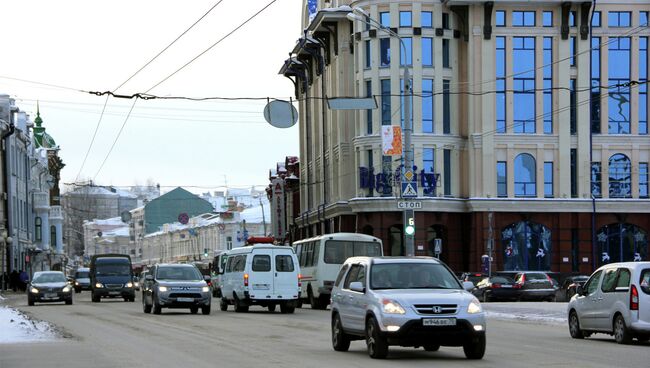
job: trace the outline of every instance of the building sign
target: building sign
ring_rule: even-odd
[[[387,194],[391,193],[393,184],[398,185],[402,182],[402,175],[399,167],[394,172],[386,171],[376,174],[373,168],[359,167],[359,188],[375,190],[379,194]],[[411,181],[422,188],[424,196],[435,196],[437,187],[439,183],[439,174],[426,172],[422,169],[419,173],[413,172]]]
[[[284,195],[284,180],[280,178],[276,178],[271,181],[272,190],[271,207],[272,231],[273,231],[272,235],[276,240],[283,241],[285,236],[286,228],[285,202]]]
[[[308,0],[307,3],[308,12],[309,16],[309,21],[311,22],[314,18],[317,13],[318,4],[318,0]]]
[[[389,125],[385,126],[382,126],[382,151],[384,155],[402,155],[402,135],[400,126],[394,126]]]

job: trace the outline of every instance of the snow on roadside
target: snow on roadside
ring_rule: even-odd
[[[567,315],[566,313],[567,303],[529,302],[516,302],[514,303],[484,303],[482,304],[488,318],[494,319],[538,323],[556,325],[565,325],[567,322]]]
[[[53,326],[46,322],[40,321],[35,321],[26,316],[22,313],[12,308],[4,306],[0,308],[0,344],[5,344],[31,342],[36,342],[51,341],[57,338],[58,335]]]
[[[507,320],[547,324],[558,325],[563,325],[567,323],[567,317],[561,317],[545,315],[539,315],[529,314],[515,313],[493,312],[487,311],[487,315],[488,319]]]

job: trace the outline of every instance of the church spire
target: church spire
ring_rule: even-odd
[[[37,115],[34,121],[37,127],[41,127],[42,123],[43,122],[41,117],[40,116],[40,109],[38,99],[37,102]]]

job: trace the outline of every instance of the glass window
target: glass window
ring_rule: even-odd
[[[433,65],[433,39],[429,37],[424,37],[421,39],[422,57],[422,65],[425,67],[432,67]]]
[[[603,279],[601,286],[601,290],[604,292],[613,292],[615,288],[616,283],[617,269],[613,268],[609,269],[607,269],[604,274]]]
[[[354,264],[356,265],[352,265],[351,269],[347,275],[344,285],[344,289],[349,289],[351,281],[352,282],[357,281],[359,272],[362,266]]]
[[[400,11],[399,14],[400,18],[399,25],[401,27],[411,27],[412,25],[412,15],[411,11]]]
[[[630,134],[630,87],[620,86],[618,87],[613,87],[609,89],[608,104],[609,108],[608,125],[609,134]],[[611,37],[609,45],[609,86],[629,83],[630,79],[630,42],[632,40],[628,37]]]
[[[576,20],[577,16],[576,15],[576,11],[570,11],[569,14],[569,26],[572,27],[576,27]]]
[[[617,262],[635,262],[647,259],[648,243],[648,239],[646,231],[638,226],[627,223],[614,223],[602,227],[596,232],[597,248],[597,252],[602,256],[597,259],[601,264],[605,264]]]
[[[638,134],[642,134],[644,135],[648,134],[648,83],[647,85],[648,77],[648,37],[639,37],[639,79],[638,92],[639,96],[638,101]]]
[[[433,116],[434,118],[434,108],[433,85],[433,79],[423,79],[422,82],[422,133],[433,133],[434,131]]]
[[[451,126],[451,119],[450,112],[451,114],[450,97],[450,80],[443,80],[443,134],[451,134],[450,128]]]
[[[496,123],[497,133],[506,133],[506,104],[505,81],[506,76],[505,71],[506,66],[505,63],[505,37],[501,36],[496,37],[496,78],[497,76],[496,85]]]
[[[390,27],[390,12],[380,12],[380,22],[382,26],[386,27]]]
[[[602,166],[601,162],[591,162],[591,193],[593,196],[598,198],[602,197]]]
[[[530,221],[520,221],[503,228],[501,233],[502,249],[502,253],[504,261],[504,268],[506,271],[519,270],[531,270],[536,271],[551,270],[552,251],[551,230],[544,225]],[[545,275],[542,275],[542,279],[546,279]]]
[[[341,286],[340,283],[347,270],[350,267],[347,264],[342,267],[341,268],[339,272],[335,282],[335,286],[339,287]]]
[[[446,68],[450,68],[450,46],[449,39],[443,39],[442,42],[442,59],[443,67]]]
[[[328,240],[325,244],[324,262],[328,264],[342,264],[349,258],[355,256],[381,256],[381,244],[377,242],[349,241],[341,240]]]
[[[289,255],[276,255],[275,259],[276,269],[277,272],[294,272],[294,263],[292,257]]]
[[[498,161],[496,166],[497,178],[497,193],[498,197],[507,197],[507,163],[504,161]]]
[[[252,271],[264,272],[268,272],[271,271],[271,260],[269,255],[255,255],[253,258],[252,267]]]
[[[381,79],[381,92],[382,98],[381,96],[382,106],[382,125],[391,125],[391,117],[392,113],[391,108],[391,92],[390,79]]]
[[[56,243],[56,228],[53,224],[51,227],[50,225],[50,245],[53,249],[54,248],[57,246]]]
[[[639,284],[643,292],[647,294],[650,294],[650,269],[644,269],[641,273]]]
[[[609,27],[630,27],[631,23],[630,18],[631,20],[631,13],[626,11],[610,11],[608,14],[608,23]]]
[[[576,38],[575,36],[571,36],[569,42],[570,40],[570,45],[569,43],[570,49],[570,66],[575,67],[576,65]]]
[[[553,25],[553,12],[551,11],[544,11],[543,14],[543,26],[546,27],[552,27]]]
[[[41,217],[36,217],[34,222],[35,230],[35,240],[37,241],[41,241],[42,239],[42,221]]]
[[[618,271],[618,276],[616,284],[616,288],[629,288],[630,285],[631,275],[629,270],[625,268],[620,268]]]
[[[586,291],[587,295],[590,295],[596,292],[598,287],[599,282],[603,271],[601,270],[592,275],[585,285],[584,286],[584,290]]]
[[[592,27],[601,27],[601,12],[599,11],[594,11],[592,15],[592,21],[591,23]]]
[[[543,89],[544,87],[543,96],[543,123],[544,134],[553,134],[553,92],[552,85],[553,73],[552,69],[553,61],[553,46],[552,37],[544,37],[543,42],[543,61],[544,65],[543,72]]]
[[[516,27],[535,27],[535,11],[512,11],[512,25]]]
[[[400,45],[400,65],[405,66],[403,65],[408,65],[408,66],[412,65],[412,38],[410,37],[402,37],[402,40],[404,44],[404,47],[401,47]],[[405,53],[404,49],[405,47],[406,51],[406,55],[403,53]]]
[[[504,27],[506,26],[505,21],[505,11],[499,10],[498,9],[495,13],[495,25],[498,27]]]
[[[421,13],[421,27],[424,28],[432,28],[432,12],[428,11],[424,11],[422,12]]]
[[[421,180],[423,191],[423,195],[426,196],[431,197],[436,195],[436,186],[435,163],[435,148],[423,148],[423,174]]]
[[[592,37],[591,48],[591,63],[592,61],[591,70],[591,84],[592,88],[590,92],[590,108],[591,130],[593,134],[601,134],[601,123],[600,102],[601,98],[600,93],[600,37]]]
[[[639,196],[642,198],[649,198],[649,167],[647,162],[640,162],[639,165]]]
[[[648,24],[649,12],[647,11],[640,11],[639,16],[639,26],[642,27],[647,27],[650,25]]]
[[[391,56],[391,47],[390,38],[381,38],[380,41],[380,67],[386,67],[390,66]]]
[[[535,37],[513,37],[513,70],[514,74],[513,83],[514,91],[513,95],[514,101],[513,111],[514,115],[513,120],[515,133],[535,133],[535,117],[536,113],[535,94]]]
[[[631,198],[631,165],[630,160],[626,155],[618,153],[611,156],[609,160],[609,194],[610,198]]]
[[[570,134],[575,135],[577,132],[577,106],[576,79],[571,78],[569,86],[570,92]]]
[[[517,156],[514,161],[515,189],[515,196],[520,197],[532,197],[536,196],[536,169],[535,160],[531,154],[524,153]]]
[[[371,66],[371,47],[370,40],[366,40],[365,43],[365,68],[370,68]]]
[[[444,188],[443,188],[445,196],[451,196],[451,150],[447,149],[443,149],[443,163],[444,175],[443,182]]]
[[[548,198],[552,198],[553,196],[553,162],[544,162],[544,196]]]
[[[570,166],[571,174],[570,172],[571,179],[570,177],[571,187],[571,197],[575,199],[578,195],[577,182],[577,149],[572,148],[570,151]]]
[[[373,111],[372,109],[368,109],[367,111],[366,109],[367,130],[366,131],[368,135],[374,134],[373,133],[373,121],[372,117],[373,115]],[[366,82],[365,80],[366,97],[373,97],[372,92],[372,85],[371,80],[367,80]]]
[[[423,151],[423,169],[425,173],[434,173],[435,161],[434,156],[435,158],[434,149],[432,148],[424,148]]]
[[[442,28],[446,30],[450,29],[450,24],[449,13],[442,12]]]
[[[456,277],[442,264],[428,263],[384,263],[372,265],[370,274],[370,282],[371,288],[376,290],[387,289],[462,289]]]

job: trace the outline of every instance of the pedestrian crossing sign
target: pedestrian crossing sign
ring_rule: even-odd
[[[417,183],[415,182],[403,182],[401,186],[402,188],[402,197],[406,197],[407,198],[412,197],[416,197],[418,196],[417,189]]]

